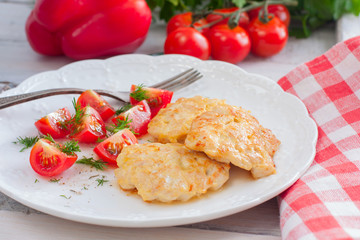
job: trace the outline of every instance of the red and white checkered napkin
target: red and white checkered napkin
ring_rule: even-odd
[[[279,84],[284,90],[297,96],[304,102],[311,116],[317,122],[319,133],[315,159],[308,171],[292,186],[279,196],[282,237],[284,239],[360,239],[360,36],[337,44],[323,55],[307,63],[301,65],[279,80]]]

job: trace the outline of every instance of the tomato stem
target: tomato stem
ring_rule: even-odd
[[[210,23],[202,25],[201,27],[194,27],[195,29],[200,30],[204,29],[205,28],[209,28],[227,18],[229,18],[229,22],[228,23],[230,28],[232,28],[236,27],[241,17],[241,13],[246,12],[259,7],[263,7],[265,9],[262,15],[264,19],[265,23],[272,19],[271,18],[269,19],[268,11],[267,10],[267,6],[273,4],[281,4],[289,6],[297,6],[299,1],[295,0],[265,0],[260,2],[252,1],[248,1],[249,5],[246,6],[235,11],[231,13],[223,13],[212,11],[208,12],[207,14],[213,13],[212,14],[220,15],[222,17],[221,18]],[[260,13],[262,12],[261,10]]]

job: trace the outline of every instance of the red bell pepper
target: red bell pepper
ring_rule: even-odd
[[[26,25],[26,32],[28,40],[32,48],[37,52],[44,55],[65,55],[74,59],[85,59],[103,56],[129,53],[133,52],[142,44],[146,37],[151,21],[151,12],[145,0],[37,0],[33,10],[27,20]]]

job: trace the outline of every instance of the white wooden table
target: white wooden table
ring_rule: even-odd
[[[279,214],[276,197],[260,205],[248,210],[226,217],[210,221],[183,226],[160,228],[132,229],[104,227],[77,223],[40,213],[13,200],[0,192],[0,239],[116,239],[208,239],[280,239]],[[65,57],[44,57],[33,52],[27,42],[24,29],[26,19],[33,7],[33,0],[0,0],[0,81],[8,81],[17,84],[34,74],[44,71],[57,69],[73,61]],[[336,34],[335,25],[330,25],[314,34],[308,39],[299,40],[291,38],[286,47],[281,53],[271,58],[263,59],[251,56],[238,65],[247,71],[264,75],[276,81],[299,64],[307,61],[323,53],[337,42],[336,36],[341,36]],[[137,52],[147,54],[161,52],[165,38],[165,24],[152,24],[152,26],[146,41]]]

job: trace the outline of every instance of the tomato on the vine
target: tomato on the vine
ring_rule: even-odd
[[[239,9],[240,8],[234,7],[230,8],[216,9],[212,13],[206,16],[206,19],[208,23],[211,23],[219,20],[222,18],[221,14],[227,14],[232,13]],[[247,13],[246,12],[242,12],[241,14],[240,12],[240,17],[239,19],[238,26],[245,28],[246,28],[249,23],[249,17]],[[214,25],[213,26],[225,24],[229,23],[228,22],[229,18],[225,18]]]
[[[203,60],[207,60],[210,55],[210,46],[209,42],[206,37],[197,30],[191,27],[183,27],[177,29],[169,34],[166,39],[164,47],[164,54],[183,54],[193,56]]]
[[[250,39],[248,34],[243,28],[238,26],[232,29],[231,30],[227,24],[223,24],[221,25],[217,25],[211,28],[209,35],[209,39],[211,46],[211,54],[212,58],[216,60],[220,60],[236,64],[244,59],[248,55],[250,51],[251,45]]]
[[[287,28],[277,17],[273,16],[274,17],[269,17],[269,21],[265,23],[257,17],[251,21],[248,27],[248,32],[250,36],[252,44],[251,48],[251,52],[256,55],[263,57],[268,57],[274,55],[278,53],[283,49],[286,44],[288,37],[288,33]]]
[[[184,12],[186,13],[182,13],[175,15],[168,21],[166,31],[167,29],[167,35],[168,35],[175,30],[182,27],[191,27],[192,21],[193,21],[192,16],[192,12]],[[193,24],[193,26],[195,29],[199,27],[202,27],[207,24],[207,22],[205,18],[201,18]],[[203,28],[199,31],[204,34],[210,29],[208,28]]]
[[[274,16],[278,17],[280,21],[281,21],[288,27],[290,23],[290,15],[289,11],[286,6],[279,4],[270,4],[267,9],[269,14],[273,14]],[[260,11],[262,7],[261,7],[250,10],[248,13],[251,21],[257,17],[258,17]]]

